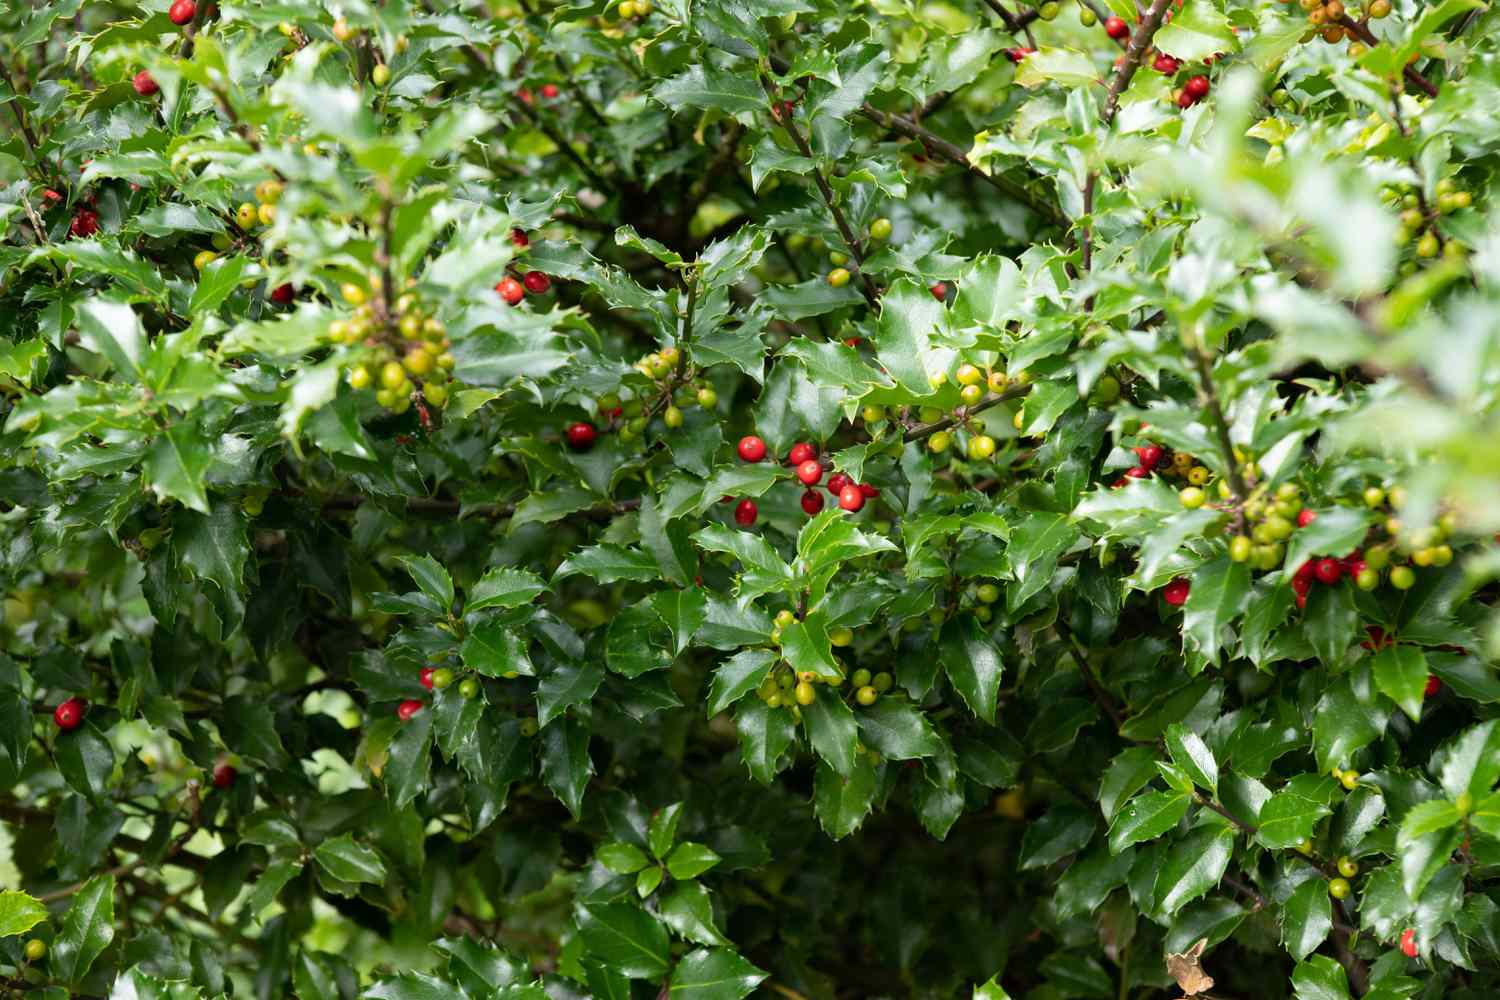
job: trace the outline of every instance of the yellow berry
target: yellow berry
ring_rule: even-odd
[[[345,282],[340,287],[340,292],[342,297],[349,304],[358,306],[364,304],[366,300],[366,291],[360,286],[351,282]]]
[[[842,287],[848,284],[851,276],[849,271],[846,268],[840,267],[829,272],[827,276],[827,280],[830,285],[835,288]]]
[[[196,270],[201,271],[205,269],[210,263],[217,259],[217,255],[212,251],[206,250],[199,253],[194,257],[193,264]]]
[[[962,386],[976,385],[984,380],[984,375],[977,367],[971,364],[965,363],[959,367],[955,375],[956,381]]]
[[[368,368],[361,366],[350,370],[348,374],[348,381],[351,387],[357,390],[361,390],[366,388],[370,385],[372,378]]]
[[[383,87],[389,82],[391,73],[389,67],[382,63],[374,66],[371,72],[371,82],[377,87]]]
[[[849,627],[841,626],[830,630],[829,635],[831,644],[836,647],[847,647],[852,644],[854,636],[853,630]]]

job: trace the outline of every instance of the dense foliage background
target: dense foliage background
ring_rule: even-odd
[[[1491,196],[1500,132],[1500,17],[1473,0],[1047,2],[859,0],[36,1],[0,13],[0,649],[0,994],[150,998],[823,998],[1492,997],[1500,990],[1500,616],[1500,208]]]

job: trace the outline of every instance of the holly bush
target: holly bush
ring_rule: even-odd
[[[1077,2],[834,0],[38,0],[0,13],[0,593],[0,993],[39,997],[474,1000],[1002,997],[1482,998],[1500,992],[1500,545],[1500,31],[1500,18],[1475,0],[1176,0]]]

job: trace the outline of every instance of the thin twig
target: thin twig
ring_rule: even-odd
[[[1001,392],[970,407],[961,408],[953,415],[931,423],[912,428],[903,434],[903,443],[909,443],[923,440],[938,432],[951,428],[966,419],[1001,403],[1025,395],[1032,387],[1028,385],[1013,385]]]
[[[1227,421],[1212,374],[1211,358],[1206,348],[1200,343],[1190,348],[1200,383],[1199,401],[1208,409],[1214,433],[1220,449],[1233,495],[1233,502],[1237,505],[1243,502],[1249,494],[1237,461],[1229,434]]]
[[[1355,35],[1367,46],[1374,47],[1382,43],[1364,24],[1355,21],[1344,13],[1336,22]],[[1437,97],[1439,92],[1437,87],[1409,66],[1403,67],[1403,76],[1406,81],[1416,86],[1431,97]]]
[[[861,289],[872,307],[878,304],[879,294],[869,276],[863,269],[864,255],[862,244],[853,231],[837,202],[832,189],[822,171],[817,165],[812,149],[807,139],[797,127],[792,115],[783,111],[771,79],[762,73],[761,84],[771,102],[771,113],[794,143],[801,155],[813,163],[811,171],[818,190],[834,221],[849,252],[860,272]]]

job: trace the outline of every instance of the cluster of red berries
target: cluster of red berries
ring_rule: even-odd
[[[817,488],[822,481],[825,470],[812,444],[799,442],[790,449],[787,460],[805,489],[801,498],[801,507],[808,516],[815,516],[823,510],[826,501]],[[851,513],[860,511],[868,500],[880,496],[880,491],[872,485],[856,483],[844,473],[835,473],[827,478],[826,488],[837,500],[841,509]],[[737,443],[737,453],[743,461],[753,463],[762,461],[767,456],[767,447],[762,438],[748,434]],[[747,528],[753,525],[758,517],[758,506],[754,500],[745,497],[736,505],[734,516],[737,523]]]
[[[541,96],[547,100],[552,100],[560,96],[560,88],[554,83],[544,83],[539,89]],[[534,103],[535,97],[529,88],[522,87],[517,90],[517,97],[525,104],[529,106]]]
[[[510,306],[518,306],[528,292],[533,295],[544,295],[551,289],[551,281],[548,275],[538,271],[525,271],[519,280],[512,275],[506,275],[493,287]],[[511,242],[519,251],[529,248],[529,236],[522,230],[514,227],[510,235]]]

